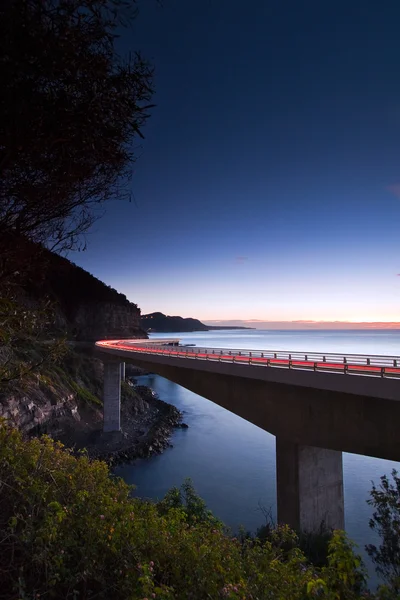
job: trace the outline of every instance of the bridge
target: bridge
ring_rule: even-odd
[[[179,340],[103,340],[95,344],[104,365],[104,431],[120,430],[120,398],[121,364],[128,362],[160,375],[217,404],[276,436],[277,505],[279,522],[287,523],[296,529],[317,530],[323,520],[328,527],[344,528],[344,504],[342,451],[400,461],[400,356],[344,355],[332,353],[238,350],[179,346]]]

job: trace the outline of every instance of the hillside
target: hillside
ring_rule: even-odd
[[[148,337],[140,326],[140,309],[124,296],[69,260],[53,253],[23,238],[15,253],[19,250],[18,263],[23,267],[29,260],[29,267],[23,277],[14,277],[13,285],[0,287],[0,311],[2,315],[0,326],[0,416],[27,432],[47,431],[58,437],[65,435],[67,430],[77,431],[100,427],[102,418],[101,408],[103,365],[92,351],[94,341],[102,338],[125,337]]]
[[[101,457],[116,461],[148,456],[162,452],[169,444],[169,438],[173,427],[181,425],[181,414],[175,407],[160,400],[146,387],[137,385],[128,378],[121,386],[121,435],[103,436],[103,362],[96,353],[93,341],[104,337],[148,337],[140,326],[140,309],[121,294],[72,262],[24,239],[18,248],[20,265],[30,260],[28,272],[14,284],[8,299],[4,293],[10,290],[4,287],[0,305],[0,312],[9,309],[0,326],[0,417],[29,436],[46,433],[70,447],[87,449],[89,456]],[[20,319],[37,325],[30,328],[20,328]]]
[[[158,332],[162,333],[175,332],[187,332],[204,331],[217,330],[240,329],[252,329],[247,327],[236,327],[210,326],[203,323],[200,320],[192,318],[185,318],[178,316],[168,316],[160,312],[156,312],[141,316],[141,327],[148,332]]]
[[[24,291],[28,299],[39,301],[48,297],[56,312],[56,316],[54,324],[55,333],[65,334],[69,339],[74,339],[78,341],[94,341],[102,338],[125,337],[147,337],[140,324],[140,310],[137,305],[129,301],[124,294],[118,292],[66,258],[45,250],[41,249],[37,276],[24,286]]]

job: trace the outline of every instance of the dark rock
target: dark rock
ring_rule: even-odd
[[[187,428],[186,424],[181,424],[182,414],[177,408],[161,400],[153,394],[151,390],[145,386],[136,386],[135,390],[140,396],[140,401],[143,405],[143,409],[136,415],[130,404],[126,403],[122,405],[121,414],[122,432],[114,434],[104,434],[100,431],[97,435],[85,438],[85,445],[90,456],[103,459],[111,465],[132,461],[138,458],[148,458],[154,455],[162,453],[166,448],[171,448],[170,438],[174,428],[179,427]]]

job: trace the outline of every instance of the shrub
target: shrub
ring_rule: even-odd
[[[180,488],[174,487],[169,490],[163,500],[157,504],[160,515],[166,515],[172,509],[180,509],[185,518],[186,522],[190,525],[194,525],[197,523],[205,524],[223,530],[223,523],[214,516],[212,512],[208,510],[204,500],[197,495],[194,489],[191,479],[187,478]]]
[[[324,521],[322,521],[318,530],[310,532],[308,531],[298,531],[295,540],[290,542],[293,547],[293,543],[301,549],[308,561],[318,567],[322,567],[328,565],[328,558],[329,544],[333,535],[333,530],[327,527]],[[276,526],[272,514],[272,510],[264,507],[259,507],[265,518],[265,524],[259,527],[256,532],[256,537],[262,542],[273,539]],[[252,537],[250,533],[246,533],[247,537]]]
[[[240,541],[227,535],[218,521],[208,513],[202,501],[197,498],[190,482],[186,482],[180,491],[174,490],[158,505],[131,497],[131,489],[121,479],[110,477],[106,463],[89,460],[85,455],[75,458],[59,444],[46,437],[24,441],[20,433],[0,422],[0,566],[0,598],[32,600],[38,598],[112,600],[169,599],[278,599],[303,600],[307,598],[350,599],[363,597],[360,583],[363,577],[359,562],[343,533],[335,532],[330,547],[328,566],[320,570],[307,562],[300,549],[292,544],[295,534],[285,527],[279,529],[276,539],[263,543],[252,540]]]

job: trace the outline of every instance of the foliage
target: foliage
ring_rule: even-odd
[[[354,553],[353,549],[355,545],[346,538],[346,532],[335,530],[328,545],[328,565],[321,570],[321,575],[330,591],[329,598],[344,598],[355,599],[359,598],[364,590],[366,581],[366,572],[360,556]]]
[[[62,307],[68,317],[72,318],[78,306],[82,303],[99,303],[104,302],[122,306],[130,306],[137,308],[136,304],[129,302],[124,294],[118,292],[114,289],[107,285],[85,270],[76,265],[67,259],[54,253],[46,252],[42,254],[41,264],[45,274],[45,280],[41,284],[38,291],[42,293],[43,287],[47,289]],[[35,291],[33,286],[30,286],[31,291]]]
[[[187,478],[180,488],[174,487],[169,490],[163,500],[157,504],[160,514],[167,514],[170,509],[180,509],[185,516],[186,521],[190,526],[199,523],[206,524],[215,528],[222,530],[223,524],[220,520],[215,517],[211,511],[207,509],[206,502],[195,493],[191,479]]]
[[[316,566],[322,567],[328,564],[328,559],[329,543],[332,539],[333,531],[326,527],[324,520],[317,531],[310,532],[308,531],[297,531],[297,536],[296,543],[310,562]],[[271,539],[276,529],[276,525],[273,518],[271,509],[260,506],[260,509],[263,514],[266,522],[256,530],[256,537],[263,542]],[[246,535],[251,538],[251,533]]]
[[[142,396],[137,392],[136,387],[131,384],[130,382],[126,381],[121,381],[121,406],[127,405],[131,408],[135,405],[142,400]]]
[[[100,407],[103,405],[102,401],[96,396],[92,393],[86,388],[77,384],[77,383],[71,380],[71,386],[77,394],[77,398],[82,402],[90,404],[94,404]]]
[[[342,533],[335,533],[330,546],[328,566],[321,570],[308,563],[300,550],[294,543],[295,535],[286,526],[277,532],[276,539],[263,543],[252,540],[240,541],[227,535],[219,523],[215,523],[187,480],[179,493],[173,491],[158,505],[131,497],[131,489],[120,479],[110,478],[107,466],[99,461],[89,461],[86,455],[76,458],[48,437],[24,441],[19,433],[3,424],[0,428],[0,553],[1,575],[0,598],[19,598],[29,600],[39,597],[63,599],[177,599],[277,599],[304,600],[308,598],[349,599],[365,597],[359,589],[362,576],[357,558]],[[293,546],[288,552],[281,549]]]
[[[373,515],[370,521],[370,527],[378,532],[381,539],[381,543],[379,547],[371,544],[367,545],[366,549],[376,566],[377,571],[390,585],[395,592],[400,594],[400,477],[398,477],[397,471],[392,469],[392,481],[385,475],[380,478],[381,482],[378,488],[373,482],[373,487],[370,493],[371,497],[368,502],[374,509]]]
[[[99,398],[102,398],[103,388],[103,377],[102,379],[103,366],[102,362],[84,347],[82,348],[73,345],[69,350],[63,359],[62,364],[53,366],[51,370],[58,371],[63,379],[71,388],[76,389],[77,387],[85,389],[92,395],[96,397],[97,401],[92,400],[97,404],[100,402]]]
[[[122,198],[131,173],[134,156],[132,142],[142,136],[141,129],[148,117],[152,92],[152,69],[137,53],[123,60],[116,54],[115,41],[119,30],[137,16],[135,2],[120,0],[4,0],[0,7],[0,76],[2,83],[0,102],[0,384],[1,391],[16,383],[29,386],[35,376],[60,359],[65,352],[65,341],[52,339],[65,335],[66,331],[55,331],[56,327],[67,329],[77,305],[77,294],[93,299],[128,304],[127,299],[69,262],[46,251],[46,246],[62,250],[81,247],[81,238],[98,214],[98,205],[111,198]],[[56,324],[56,312],[64,311],[67,323]],[[89,401],[85,388],[79,385],[77,393]]]
[[[33,307],[7,297],[0,297],[0,390],[18,381],[28,383],[34,374],[40,369],[51,363],[57,363],[65,354],[67,349],[64,339],[48,340],[47,330],[49,322],[53,319],[51,303],[43,301],[38,307]]]
[[[34,241],[70,248],[76,246],[80,235],[88,229],[96,215],[96,206],[109,198],[122,198],[125,182],[130,178],[134,158],[132,141],[142,136],[141,129],[148,116],[149,104],[152,93],[152,69],[137,53],[123,60],[116,54],[115,45],[118,29],[136,17],[135,2],[120,0],[4,0],[0,5],[1,74],[2,90],[0,101],[0,230],[10,237],[14,250],[21,236]],[[10,248],[10,240],[6,239],[5,249]]]
[[[299,546],[306,556],[308,560],[317,566],[321,567],[327,564],[328,560],[329,545],[333,536],[333,531],[327,528],[324,522],[322,522],[318,530],[313,532],[299,532]]]
[[[22,281],[18,281],[19,275],[14,276],[15,281],[0,281],[0,392],[12,382],[30,382],[34,374],[42,372],[50,365],[54,365],[62,359],[66,361],[66,336],[70,339],[83,337],[87,332],[77,314],[81,306],[94,305],[101,303],[108,303],[112,305],[111,310],[118,311],[119,307],[130,312],[133,321],[140,313],[136,305],[128,301],[125,295],[120,294],[71,262],[32,243],[28,246],[25,239],[25,247],[31,257],[35,255],[35,259],[21,277]],[[98,390],[90,390],[97,396]],[[108,315],[106,306],[104,315]],[[91,329],[96,330],[96,324]]]

